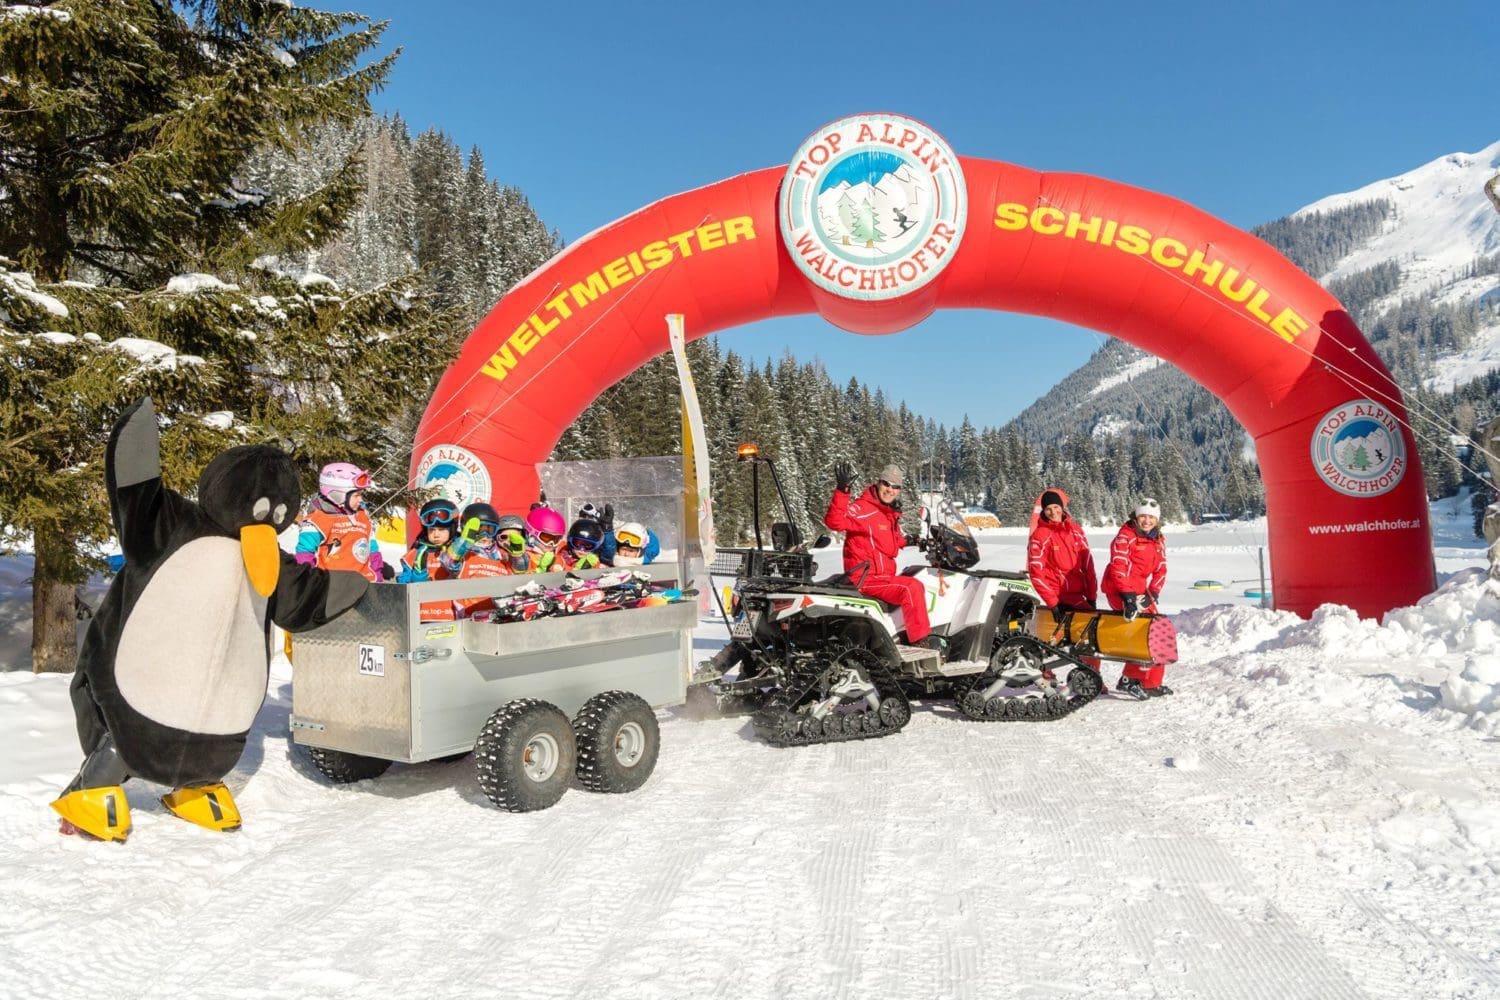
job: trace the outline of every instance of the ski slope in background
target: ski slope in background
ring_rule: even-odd
[[[125,846],[59,837],[48,804],[79,764],[65,677],[0,672],[0,886],[0,970],[6,996],[233,997],[915,997],[1486,997],[1500,988],[1500,590],[1482,581],[1483,550],[1458,503],[1434,507],[1439,592],[1377,624],[1328,606],[1307,622],[1239,596],[1254,575],[1263,523],[1169,530],[1170,579],[1163,602],[1181,628],[1183,663],[1167,672],[1177,696],[1145,703],[1106,698],[1057,723],[971,724],[940,703],[919,704],[909,727],[892,738],[781,751],[756,743],[745,718],[698,722],[664,711],[660,765],[644,789],[623,797],[570,791],[554,809],[522,816],[497,812],[482,795],[467,762],[394,768],[377,780],[336,788],[317,775],[287,738],[294,668],[279,658],[246,754],[228,779],[246,819],[242,832],[217,836],[170,817],[145,782],[128,785],[136,828]],[[1025,533],[1003,529],[981,535],[985,566],[1019,567]],[[14,622],[25,566],[0,560],[0,614]],[[695,642],[705,658],[723,641],[723,626],[705,620]],[[1221,580],[1224,591],[1193,591],[1196,579]],[[1091,530],[1099,559],[1110,533]]]

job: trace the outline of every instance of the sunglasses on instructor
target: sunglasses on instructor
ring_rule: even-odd
[[[881,478],[878,482],[880,486],[890,490],[898,492],[902,491],[903,487],[897,484],[893,484]]]

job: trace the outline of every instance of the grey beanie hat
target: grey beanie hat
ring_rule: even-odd
[[[902,469],[898,466],[894,464],[889,464],[880,471],[879,478],[892,486],[904,486],[904,475]]]

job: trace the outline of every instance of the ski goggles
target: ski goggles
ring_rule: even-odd
[[[522,551],[525,547],[526,541],[523,533],[515,529],[507,529],[499,534],[499,541],[513,551],[517,552]]]
[[[493,537],[498,532],[499,526],[497,522],[485,519],[481,519],[478,524],[478,534]]]
[[[439,508],[420,515],[421,524],[427,528],[448,526],[457,520],[459,514],[453,509]]]
[[[623,548],[639,549],[643,547],[645,540],[633,532],[625,531],[620,531],[616,533],[616,539],[618,547]]]
[[[570,547],[581,552],[590,552],[596,549],[600,544],[598,540],[582,536],[573,535],[569,538],[568,542]]]
[[[351,490],[357,490],[361,491],[370,488],[372,484],[372,480],[369,472],[365,471],[360,471],[350,479],[351,486]]]
[[[537,532],[538,541],[543,545],[551,547],[556,545],[562,540],[563,536],[559,534],[548,532]]]

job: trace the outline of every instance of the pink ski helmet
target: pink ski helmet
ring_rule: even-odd
[[[322,468],[319,478],[319,494],[337,507],[348,510],[348,498],[350,493],[367,489],[372,485],[369,473],[352,464],[339,462],[326,465]]]
[[[539,506],[532,509],[527,517],[527,523],[530,534],[545,546],[551,547],[561,544],[567,532],[567,523],[559,512],[549,507]]]

